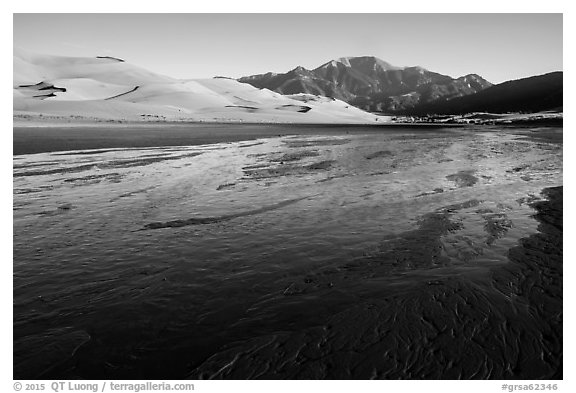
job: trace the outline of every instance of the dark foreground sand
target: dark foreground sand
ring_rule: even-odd
[[[14,157],[14,298],[14,378],[19,379],[155,379],[209,378],[428,379],[562,379],[562,129],[512,129],[476,128],[469,129],[309,128],[264,126],[253,131],[269,137],[290,132],[302,135],[219,145],[109,150],[120,142],[132,147],[140,141],[137,129],[107,130],[53,129],[15,135],[51,142],[36,148],[63,150],[68,137],[73,148],[91,147],[101,150],[18,155]],[[142,130],[143,139],[188,143],[207,137],[246,139],[254,129],[218,126],[194,129],[170,128]]]
[[[540,233],[525,238],[509,252],[510,264],[493,269],[488,280],[488,291],[481,281],[476,285],[473,280],[455,277],[424,282],[381,299],[360,304],[332,317],[327,324],[297,333],[262,337],[236,345],[209,360],[191,374],[190,378],[218,378],[233,379],[256,378],[359,379],[562,379],[562,186],[544,190],[543,194],[550,200],[534,203]],[[437,257],[434,241],[419,242],[416,233],[406,234],[401,246],[403,259],[432,259]],[[436,231],[439,236],[448,230],[446,216],[437,213],[425,226],[428,233]],[[399,253],[387,253],[383,258],[397,258]]]

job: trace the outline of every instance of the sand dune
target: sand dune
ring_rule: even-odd
[[[15,115],[52,116],[67,118],[79,117],[98,120],[154,120],[224,122],[331,123],[372,123],[387,121],[387,117],[378,117],[353,107],[342,101],[306,94],[287,96],[264,89],[260,89],[226,78],[182,80],[154,73],[130,64],[119,58],[100,56],[89,58],[42,55],[15,48],[14,53],[14,67],[13,98]]]

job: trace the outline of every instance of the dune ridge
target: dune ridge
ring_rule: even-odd
[[[99,120],[232,122],[369,124],[388,121],[387,117],[377,116],[353,107],[342,101],[311,94],[299,94],[287,96],[265,89],[259,89],[235,80],[221,77],[210,79],[177,79],[157,74],[131,64],[119,58],[104,56],[96,56],[91,58],[42,55],[15,48],[14,53],[13,106],[15,119],[45,116],[67,119],[84,118]]]

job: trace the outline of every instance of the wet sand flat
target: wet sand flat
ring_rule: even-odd
[[[160,123],[140,124],[129,123],[111,125],[107,127],[102,124],[92,125],[88,124],[76,126],[68,124],[64,126],[53,125],[49,127],[21,126],[15,126],[13,130],[13,149],[14,155],[29,154],[47,152],[91,149],[203,145],[214,143],[234,142],[287,135],[334,135],[354,133],[359,134],[384,132],[391,133],[398,132],[399,126],[360,126],[317,125],[309,127],[300,125],[234,124],[189,124]],[[407,125],[400,129],[417,129],[420,133],[432,130],[438,132],[441,127],[433,125],[414,127]]]
[[[70,143],[76,150],[67,152],[61,142],[80,130],[59,131],[42,137],[57,140],[36,154],[14,155],[14,379],[156,379],[208,378],[245,379],[562,379],[562,130],[530,128],[379,129],[269,126],[258,129],[220,125],[209,143],[200,144],[213,128],[201,129],[192,137],[169,130],[165,147],[156,143],[157,129],[146,146],[135,144],[131,129],[113,139],[108,129],[90,138],[84,135]],[[18,144],[35,137],[40,130],[30,130]]]

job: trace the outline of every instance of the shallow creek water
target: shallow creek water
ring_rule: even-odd
[[[361,135],[296,135],[250,141],[197,146],[91,150],[14,156],[14,378],[28,378],[356,378],[505,378],[519,375],[505,361],[518,355],[504,353],[501,366],[482,345],[473,355],[462,353],[477,330],[469,331],[464,307],[471,302],[480,316],[493,309],[516,315],[521,306],[512,305],[492,282],[492,271],[509,263],[508,250],[538,230],[530,203],[541,198],[541,189],[562,184],[562,145],[526,139],[508,131],[461,131],[420,133],[416,131]],[[429,344],[425,329],[436,329],[454,314],[462,317],[448,344],[461,351],[441,367],[432,351],[440,342]],[[422,296],[442,296],[436,289],[451,282],[442,297],[459,296],[456,287],[475,295],[444,300],[452,314],[426,307]],[[470,365],[450,365],[458,356],[471,358]],[[533,378],[552,375],[554,370],[540,367]],[[375,340],[355,336],[369,327]],[[513,328],[503,334],[517,335]]]

